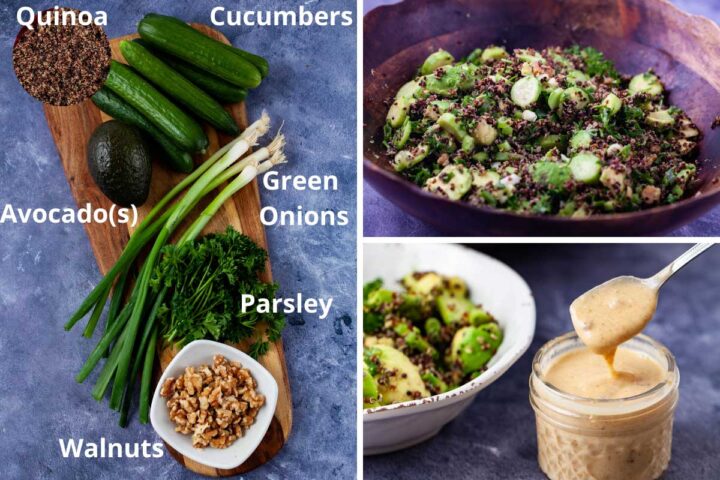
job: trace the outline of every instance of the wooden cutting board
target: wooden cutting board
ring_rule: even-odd
[[[45,106],[45,115],[56,145],[73,195],[79,207],[84,207],[88,202],[95,208],[101,207],[109,211],[113,204],[102,193],[95,184],[88,170],[86,155],[86,144],[91,134],[98,125],[110,119],[89,100],[81,104],[67,107]],[[230,476],[247,472],[270,460],[284,445],[290,434],[292,423],[292,404],[287,370],[281,339],[272,345],[269,351],[259,362],[271,372],[279,386],[279,395],[275,415],[263,440],[251,457],[239,467],[231,470],[221,470],[197,463],[183,456],[166,444],[166,448],[175,459],[194,472],[209,476]],[[236,194],[232,200],[227,202],[202,232],[207,233],[222,231],[229,225],[253,239],[256,243],[267,249],[267,244],[264,229],[259,217],[260,201],[257,180]],[[124,225],[112,226],[108,223],[87,223],[85,227],[101,273],[105,274],[117,260],[134,228]],[[170,171],[159,161],[154,161],[150,194],[145,204],[138,208],[138,223],[164,194],[182,179],[183,175]],[[206,124],[205,128],[210,144],[207,155],[196,158],[196,164],[201,162],[232,138],[216,132]],[[227,107],[242,129],[247,128],[248,120],[244,104],[238,103]],[[120,41],[136,38],[135,34],[111,40],[112,58],[123,61],[119,48]],[[195,28],[218,40],[229,43],[221,33],[207,26],[197,24]],[[176,352],[166,347],[159,352],[161,369],[165,368]],[[265,281],[271,281],[270,263],[261,277]],[[196,214],[204,207],[202,203],[197,209]],[[242,349],[248,345],[236,345]]]

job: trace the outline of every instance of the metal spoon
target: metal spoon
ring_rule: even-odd
[[[712,243],[699,243],[701,244],[696,244],[678,257],[663,269],[653,276],[643,280],[647,285],[653,288],[658,289],[674,274],[705,251],[716,244]]]

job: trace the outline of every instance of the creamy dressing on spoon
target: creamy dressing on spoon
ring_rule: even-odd
[[[595,353],[604,356],[613,373],[615,372],[613,359],[618,346],[641,332],[652,318],[656,310],[658,298],[657,288],[648,284],[647,280],[629,276],[623,276],[612,279],[590,290],[576,299],[570,306],[571,319],[576,332],[585,345]]]

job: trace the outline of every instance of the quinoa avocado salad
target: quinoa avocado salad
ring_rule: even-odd
[[[447,277],[434,272],[413,272],[402,278],[403,292],[397,292],[384,288],[382,280],[375,280],[364,285],[363,294],[363,320],[364,342],[363,385],[364,409],[426,397],[452,390],[481,374],[495,354],[503,339],[503,333],[493,316],[480,306],[471,301],[466,283],[458,277]]]
[[[631,77],[622,76],[602,53],[590,47],[550,47],[543,50],[517,49],[510,53],[503,47],[492,46],[474,51],[457,62],[448,51],[440,50],[426,58],[415,78],[401,87],[390,106],[384,132],[385,145],[395,170],[428,191],[452,200],[530,214],[582,217],[606,213],[635,211],[675,202],[689,195],[696,172],[697,145],[703,134],[682,110],[666,103],[662,81],[651,70]]]

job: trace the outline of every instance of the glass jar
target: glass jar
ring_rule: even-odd
[[[530,380],[530,402],[536,414],[538,461],[543,472],[552,480],[596,479],[601,480],[655,480],[667,468],[671,454],[672,428],[673,416],[678,398],[679,374],[674,358],[666,347],[645,335],[638,335],[621,346],[653,358],[666,372],[665,380],[646,392],[628,398],[612,399],[590,399],[562,392],[544,380],[543,374],[558,356],[575,349],[586,348],[575,333],[571,332],[546,343],[535,355]]]

